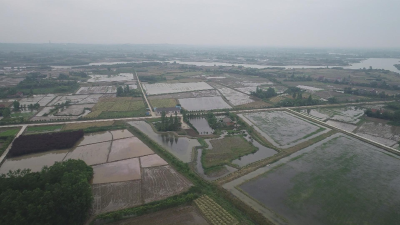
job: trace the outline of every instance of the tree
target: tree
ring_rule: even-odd
[[[10,111],[10,109],[8,108],[4,108],[2,112],[4,118],[9,118],[11,114]]]
[[[20,110],[20,103],[18,101],[14,101],[13,104],[14,111],[16,111]]]
[[[120,86],[117,88],[117,97],[123,96],[124,92],[123,88]]]

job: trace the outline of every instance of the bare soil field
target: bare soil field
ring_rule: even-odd
[[[102,164],[94,166],[93,167],[94,174],[93,179],[93,184],[108,183],[114,182],[118,182],[141,179],[140,165],[138,157],[132,159],[122,160],[120,161]]]
[[[155,153],[146,145],[139,139],[136,137],[132,137],[130,138],[121,139],[113,141],[108,161],[111,162],[119,160],[124,159],[142,156],[151,154]]]
[[[143,198],[145,203],[164,199],[171,196],[178,194],[187,190],[192,184],[188,181],[181,175],[169,166],[161,166],[159,167],[145,168],[142,170],[143,174],[142,183],[142,192]]]
[[[140,158],[141,166],[142,168],[153,167],[159,166],[168,165],[168,163],[158,155],[156,154],[152,154],[154,155],[149,155],[141,157]]]
[[[119,221],[109,224],[112,225],[134,225],[138,224],[143,225],[153,225],[157,224],[170,225],[182,224],[187,225],[207,225],[209,224],[205,218],[199,213],[197,208],[193,206],[179,206],[177,207],[171,208],[148,214],[133,218]]]
[[[93,209],[92,213],[96,215],[103,213],[109,212],[132,207],[137,206],[142,204],[141,199],[141,184],[140,180],[135,180],[133,181],[129,181],[112,183],[104,184],[95,184],[92,186],[93,196],[94,196]]]

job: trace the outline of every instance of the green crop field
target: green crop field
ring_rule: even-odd
[[[225,164],[229,164],[233,160],[256,151],[258,149],[255,147],[241,136],[229,136],[231,137],[226,137],[222,139],[212,140],[210,141],[212,145],[212,149],[209,150],[207,149],[203,151],[202,164],[204,168],[208,168]]]
[[[141,98],[123,97],[118,97],[116,98],[110,98],[102,99],[92,108],[92,112],[85,116],[85,118],[101,118],[122,117],[130,117],[145,116],[146,110],[146,106]]]
[[[176,106],[177,102],[176,99],[153,99],[149,101],[151,102],[150,103],[153,108],[155,107],[159,108],[164,107],[172,107]]]

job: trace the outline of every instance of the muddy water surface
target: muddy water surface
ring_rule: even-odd
[[[190,139],[186,137],[181,137],[175,136],[171,134],[158,134],[154,132],[150,125],[143,121],[130,121],[129,124],[135,127],[162,146],[176,157],[184,162],[191,162],[192,149],[196,146],[200,146],[199,142],[195,139]]]
[[[51,166],[57,161],[61,162],[68,152],[68,150],[57,150],[55,151],[51,151],[40,153],[31,154],[18,157],[9,158],[5,160],[5,161],[0,168],[0,174],[6,174],[9,170],[26,169],[31,169],[32,172],[36,172],[41,170],[45,166]]]
[[[72,150],[68,153],[64,160],[73,159],[80,159],[86,162],[86,164],[90,165],[99,164],[107,162],[107,158],[110,150],[111,142],[101,142],[103,143],[99,143],[82,146],[79,146]]]
[[[136,137],[130,137],[132,138],[127,138],[113,141],[108,161],[110,162],[119,160],[124,159],[142,156],[152,154],[154,153],[151,149],[140,140]]]

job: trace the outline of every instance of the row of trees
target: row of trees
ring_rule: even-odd
[[[261,99],[265,99],[270,98],[276,96],[277,96],[277,94],[274,88],[270,87],[265,91],[262,89],[258,87],[257,87],[255,92],[251,92],[251,95],[255,96]]]
[[[62,225],[79,224],[83,224],[89,216],[89,211],[92,206],[93,198],[90,182],[93,176],[93,169],[81,160],[73,160],[71,159],[63,162],[56,162],[52,167],[45,167],[39,172],[30,173],[28,170],[10,172],[6,175],[0,175],[0,224],[17,224],[21,225],[40,224],[57,224]]]
[[[163,111],[161,114],[161,122],[155,124],[157,130],[160,131],[176,131],[180,130],[181,126],[181,124],[180,120],[177,116],[177,114],[176,112],[174,118],[171,114],[169,118],[166,117],[166,113]]]
[[[131,89],[130,90],[129,85],[125,85],[127,86],[121,86],[117,87],[117,97],[139,97],[141,96],[141,92],[139,90],[135,89]]]

